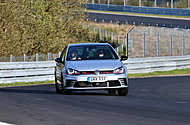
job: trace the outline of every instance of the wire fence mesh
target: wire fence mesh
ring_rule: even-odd
[[[152,27],[140,26],[136,26],[133,30],[133,31],[128,34],[128,56],[133,58],[134,57],[146,57],[165,56],[179,56],[190,55],[190,30],[174,28]],[[126,32],[122,33],[118,33],[112,32],[104,28],[99,28],[91,26],[88,26],[90,30],[91,31],[89,35],[94,42],[107,42],[111,44],[115,48],[119,55],[126,55],[127,47],[127,45]],[[12,62],[39,61],[46,61],[53,60],[57,57],[59,57],[60,53],[56,54],[49,53],[47,54],[36,54],[32,56],[28,56],[24,54],[23,56],[14,56],[10,55],[10,57],[0,57],[0,62]],[[126,25],[125,28],[129,28]]]
[[[165,56],[178,56],[189,55],[190,53],[190,32],[187,30],[166,28],[154,27],[137,27],[139,28],[135,28],[129,35],[130,36],[129,39],[131,46],[131,52],[129,52],[129,56],[134,57],[142,57]]]

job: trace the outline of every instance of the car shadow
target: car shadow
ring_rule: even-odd
[[[0,88],[0,93],[19,93],[28,94],[26,93],[31,94],[57,94],[55,92],[46,90],[39,90],[27,89],[27,90],[20,88],[19,89],[13,88]]]
[[[64,95],[77,95],[90,96],[109,96],[109,94],[105,91],[73,91],[72,93],[66,94]]]
[[[91,96],[110,96],[107,91],[103,90],[95,91],[96,90],[90,91],[74,91],[71,93],[65,93],[57,94],[55,90],[55,85],[53,84],[49,84],[45,85],[40,85],[26,86],[12,87],[8,87],[0,88],[0,93],[21,94],[38,94],[55,95],[61,95],[59,96],[65,95],[69,96],[70,95],[74,95]]]

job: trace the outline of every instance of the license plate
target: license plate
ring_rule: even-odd
[[[88,82],[105,82],[106,81],[106,77],[104,76],[97,76],[95,77],[88,77]]]

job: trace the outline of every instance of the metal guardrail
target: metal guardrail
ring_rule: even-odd
[[[157,71],[166,71],[173,70],[177,69],[190,68],[190,56],[188,55],[186,56],[172,56],[160,57],[156,57],[138,58],[132,58],[124,62],[123,63],[127,66],[129,74],[130,73],[147,73]]]
[[[172,8],[174,9],[169,8],[165,8],[149,7],[145,7],[129,6],[118,5],[104,4],[87,4],[87,9],[93,10],[110,11],[127,12],[136,13],[151,14],[166,15],[183,16],[190,16],[190,9]]]
[[[0,62],[0,83],[6,83],[21,82],[25,82],[40,81],[53,80],[54,78],[54,72],[55,62],[53,61],[41,61],[37,62]]]
[[[4,83],[23,82],[42,81],[50,80],[54,80],[54,72],[55,62],[53,61],[43,61],[39,62],[1,62],[0,65],[0,84]],[[131,58],[126,61],[122,62],[127,66],[129,74],[130,73],[145,73],[157,71],[167,71],[176,69],[189,68],[190,68],[190,55],[186,56],[168,57],[157,57],[137,58]]]

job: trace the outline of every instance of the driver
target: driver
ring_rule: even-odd
[[[70,59],[73,60],[77,60],[77,52],[78,51],[74,50],[71,52]]]

